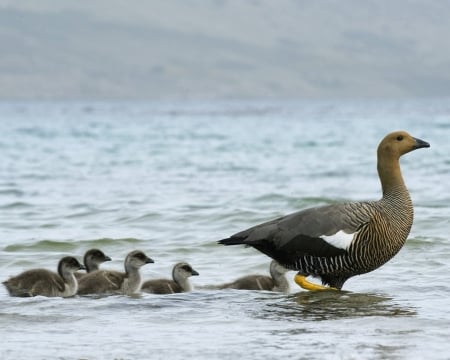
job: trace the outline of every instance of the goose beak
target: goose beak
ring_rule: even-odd
[[[104,259],[104,261],[111,261],[112,260],[109,256],[105,256]]]
[[[427,142],[417,138],[413,138],[415,141],[414,147],[412,148],[417,149],[422,148],[426,148],[430,147],[430,144]]]
[[[147,258],[145,262],[146,264],[150,263],[154,263],[154,260],[150,258]]]
[[[194,276],[198,276],[199,274],[196,270],[192,270],[192,271],[191,275]]]

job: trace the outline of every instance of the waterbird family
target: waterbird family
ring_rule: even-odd
[[[193,288],[188,277],[200,275],[188,262],[180,262],[174,265],[172,273],[172,279],[150,279],[142,282],[141,275],[139,269],[146,264],[154,263],[153,259],[149,258],[145,253],[139,250],[131,251],[124,260],[124,272],[109,270],[99,269],[99,265],[112,259],[98,249],[89,249],[84,256],[84,265],[80,264],[75,257],[64,257],[59,261],[57,273],[44,269],[36,269],[28,270],[3,282],[11,296],[24,297],[40,296],[55,297],[70,297],[75,295],[110,294],[134,295],[142,292],[156,294],[172,294],[192,291]],[[241,279],[236,281],[237,286],[217,286],[214,288],[231,288],[253,290],[288,291],[287,280],[282,278],[287,270],[272,261],[270,269],[273,279],[260,275],[249,276],[245,281]],[[79,270],[86,270],[86,273],[80,273]]]
[[[315,290],[340,289],[349,278],[372,271],[389,261],[403,246],[409,234],[413,221],[413,205],[402,176],[399,161],[401,156],[417,149],[430,147],[427,142],[413,137],[405,131],[397,131],[384,136],[377,149],[377,168],[382,190],[382,198],[376,201],[347,202],[306,209],[254,226],[217,242],[224,245],[244,245],[253,247],[275,260],[271,265],[272,284],[267,278],[250,276],[222,285],[217,288],[243,288],[248,285],[250,289],[284,291],[286,287],[272,272],[272,266],[297,271],[294,281],[304,289]],[[106,256],[90,263],[86,253],[84,267],[74,257],[65,257],[58,263],[58,274],[42,269],[29,270],[4,282],[10,294],[14,296],[33,296],[37,295],[66,297],[81,294],[116,292],[126,294],[132,294],[141,291],[140,267],[153,261],[140,251],[132,251],[125,260],[125,272],[104,271],[96,269],[99,264],[110,259]],[[192,290],[187,278],[198,274],[188,263],[176,264],[173,270],[173,280],[158,279],[146,282],[143,290],[156,293],[169,293]],[[74,273],[86,267],[88,273],[77,280]],[[322,286],[306,280],[308,276],[319,277]],[[283,271],[277,271],[283,276]]]

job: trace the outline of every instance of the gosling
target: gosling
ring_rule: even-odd
[[[78,281],[84,276],[88,273],[99,270],[99,265],[107,261],[111,261],[110,257],[105,255],[101,250],[95,249],[90,249],[85,253],[83,262],[86,270],[86,273],[75,272],[75,276]]]
[[[181,262],[176,264],[173,268],[172,272],[172,276],[173,280],[166,279],[162,279],[150,280],[146,281],[142,284],[141,291],[149,293],[158,294],[168,294],[186,292],[192,291],[192,285],[190,284],[189,277],[193,276],[197,276],[200,274],[195,270],[189,264],[185,262]]]
[[[78,284],[74,274],[76,270],[84,269],[84,266],[80,264],[76,258],[72,257],[63,257],[58,264],[57,273],[44,269],[36,269],[28,270],[3,282],[8,291],[11,296],[22,297],[44,296],[49,297],[69,297],[74,296],[77,292]]]
[[[285,275],[288,270],[282,266],[274,260],[270,264],[270,276],[258,275],[250,275],[239,278],[232,282],[221,285],[217,288],[221,289],[232,288],[230,289],[249,290],[262,290],[288,293],[290,287]]]
[[[87,274],[79,280],[78,293],[80,295],[97,294],[118,294],[131,295],[139,292],[141,285],[141,278],[139,270],[141,267],[149,263],[155,263],[152,259],[148,257],[141,251],[135,250],[128,254],[124,262],[125,272],[102,270],[98,270]]]

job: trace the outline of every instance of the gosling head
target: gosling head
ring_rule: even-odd
[[[270,273],[273,278],[275,278],[285,274],[285,273],[289,271],[289,270],[284,267],[274,260],[272,260],[270,264]]]
[[[130,252],[127,256],[125,260],[125,265],[127,269],[130,268],[138,269],[143,266],[149,263],[154,263],[154,260],[153,260],[145,255],[146,254],[141,251],[137,250]]]
[[[105,255],[101,250],[97,249],[90,249],[85,253],[84,260],[84,264],[86,267],[88,272],[91,271],[98,269],[99,265],[104,262],[108,261],[112,261],[110,257]]]
[[[174,279],[186,279],[191,276],[198,276],[199,274],[198,272],[191,267],[192,266],[185,262],[180,262],[175,265],[173,269],[172,274]]]
[[[78,260],[76,258],[69,256],[65,257],[64,257],[59,261],[58,268],[58,272],[60,275],[68,273],[73,273],[79,270],[85,270],[85,269],[84,265],[80,264]]]

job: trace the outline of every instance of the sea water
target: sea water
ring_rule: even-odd
[[[170,295],[104,296],[61,298],[13,298],[0,286],[0,359],[190,359],[281,359],[450,359],[450,242],[450,99],[419,99],[413,100],[329,101],[126,102],[0,102],[0,281],[25,270],[40,267],[55,270],[60,257],[72,254],[81,260],[85,250],[96,247],[113,259],[101,267],[121,271],[126,253],[139,248],[156,261],[140,269],[144,279],[170,278],[173,264],[187,260],[201,275],[191,278],[194,292]],[[408,241],[400,253],[380,269],[347,281],[342,292],[310,292],[300,289],[292,280],[294,272],[287,273],[292,288],[289,294],[253,291],[209,290],[208,286],[220,284],[248,274],[268,274],[270,259],[252,248],[219,246],[216,241],[248,227],[304,208],[343,201],[376,200],[382,195],[376,169],[376,147],[385,134],[400,128],[430,143],[432,148],[414,151],[401,159],[402,172],[414,203],[415,219]]]

